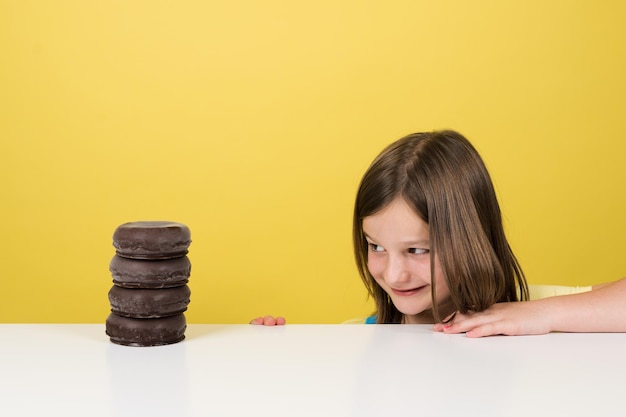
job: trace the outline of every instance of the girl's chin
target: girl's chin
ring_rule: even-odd
[[[430,312],[423,312],[425,313],[414,315],[405,315],[404,318],[403,323],[406,324],[434,324],[435,322]]]
[[[409,318],[414,319],[421,322],[432,322],[432,311],[430,305],[426,308],[419,308],[408,306],[400,306],[396,305],[396,309]]]

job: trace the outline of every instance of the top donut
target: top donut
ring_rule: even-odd
[[[181,223],[166,221],[137,221],[123,224],[117,227],[113,235],[113,246],[115,247],[117,255],[127,258],[136,259],[169,259],[183,256],[187,254],[191,241],[189,228],[185,225]]]

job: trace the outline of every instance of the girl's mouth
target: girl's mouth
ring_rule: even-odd
[[[422,286],[422,287],[415,288],[403,290],[399,289],[392,288],[392,292],[396,295],[405,297],[414,295],[422,291],[425,287],[426,286]]]

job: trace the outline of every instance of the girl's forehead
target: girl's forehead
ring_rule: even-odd
[[[400,219],[413,222],[418,221],[426,225],[427,225],[415,210],[412,205],[407,202],[403,197],[397,197],[396,198],[371,215],[365,217],[364,220],[373,218],[394,219]]]
[[[421,241],[428,240],[429,234],[428,224],[421,219],[415,212],[411,206],[402,199],[395,199],[380,211],[363,219],[363,230],[366,235],[373,239],[388,239],[396,241]]]

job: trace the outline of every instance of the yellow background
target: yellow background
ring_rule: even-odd
[[[43,1],[5,0],[0,2],[0,177],[1,181],[0,322],[103,322],[108,314],[109,262],[114,253],[110,238],[118,224],[138,220],[171,220],[186,223],[192,231],[192,300],[186,316],[190,323],[245,323],[258,314],[284,314],[290,323],[335,323],[369,313],[372,307],[355,270],[351,246],[351,210],[358,181],[373,157],[389,142],[411,132],[454,127],[471,139],[484,157],[498,189],[509,237],[531,283],[592,284],[624,276],[626,117],[626,4],[620,1],[334,1]]]

